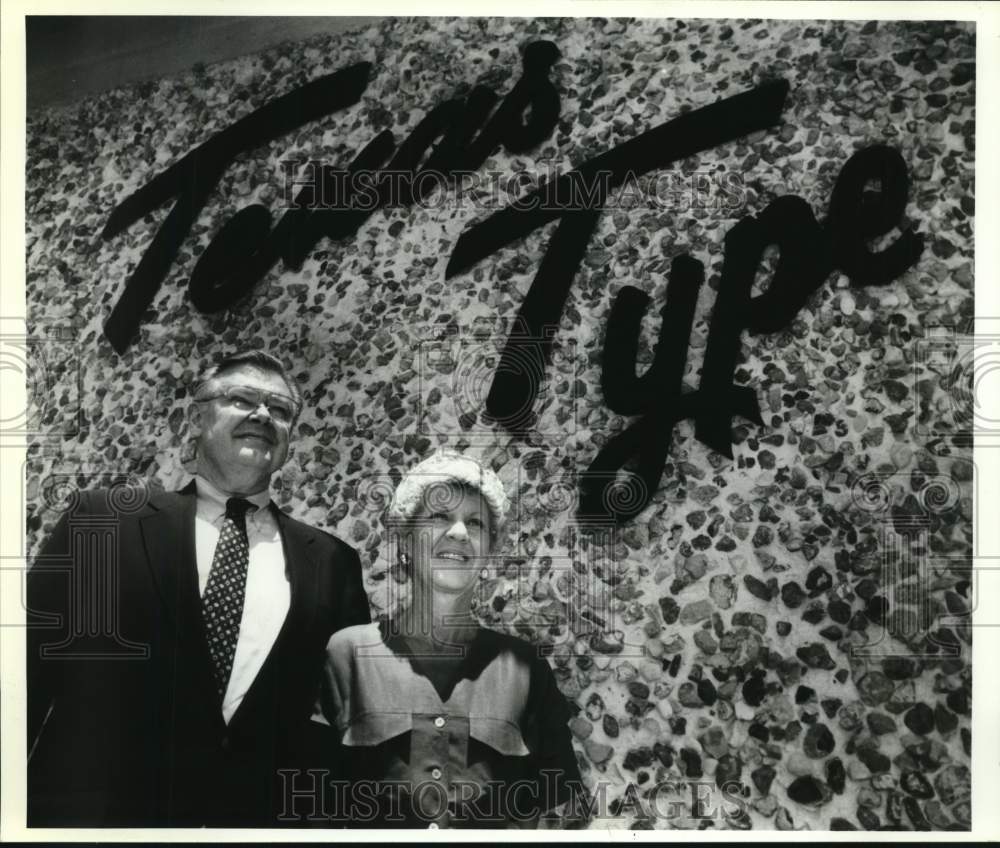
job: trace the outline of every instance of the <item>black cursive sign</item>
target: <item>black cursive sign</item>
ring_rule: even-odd
[[[383,173],[369,186],[374,198],[358,197],[358,181],[343,178],[380,169],[395,149],[392,134],[385,130],[371,141],[344,172],[324,167],[320,181],[341,180],[349,189],[334,208],[315,209],[316,185],[305,186],[272,231],[270,212],[258,203],[240,210],[222,227],[200,258],[188,285],[193,304],[204,313],[222,310],[247,294],[280,257],[289,268],[298,268],[321,237],[341,238],[353,235],[372,213],[390,201],[412,202],[434,189],[434,181],[420,179],[425,172],[448,175],[460,170],[474,170],[501,145],[513,153],[529,150],[550,134],[559,116],[559,97],[547,74],[560,53],[551,42],[539,41],[525,48],[522,77],[494,112],[498,97],[489,87],[475,86],[466,100],[452,99],[434,107],[405,139]],[[170,199],[177,200],[132,275],[103,329],[117,353],[126,351],[192,225],[221,176],[237,155],[273,140],[299,126],[357,103],[367,86],[371,64],[361,63],[317,79],[273,101],[202,144],[117,206],[101,234],[108,240]]]
[[[843,270],[854,286],[887,284],[917,262],[924,240],[910,228],[880,253],[871,251],[869,241],[890,232],[903,217],[909,185],[905,163],[896,151],[878,144],[854,154],[839,175],[823,226],[803,199],[788,194],[772,202],[759,217],[744,217],[726,234],[723,271],[711,319],[699,389],[681,392],[687,346],[704,271],[702,263],[684,254],[673,258],[654,362],[641,378],[636,376],[637,333],[650,298],[630,285],[616,295],[606,331],[601,384],[609,408],[637,419],[605,444],[580,480],[580,516],[586,521],[619,523],[631,519],[649,504],[664,470],[675,423],[693,417],[699,441],[731,458],[731,428],[734,415],[763,424],[754,390],[732,384],[742,331],[773,332],[786,326],[833,270]],[[350,238],[377,208],[420,201],[444,179],[476,169],[502,144],[510,153],[527,151],[549,136],[559,116],[559,95],[547,75],[560,52],[543,40],[525,48],[522,77],[497,108],[498,94],[484,86],[434,107],[397,148],[390,131],[379,133],[344,169],[322,166],[316,179],[303,183],[290,208],[272,229],[270,210],[256,203],[233,214],[201,255],[188,284],[191,301],[203,313],[223,310],[248,293],[280,258],[288,268],[298,268],[321,238]],[[624,181],[779,123],[789,87],[780,79],[683,114],[585,162],[466,230],[455,245],[445,273],[448,279],[552,220],[560,220],[511,330],[487,400],[487,413],[511,433],[524,435],[535,421],[533,409],[551,352],[551,328],[558,327],[572,283],[611,190]],[[117,206],[102,233],[109,239],[173,197],[176,202],[128,282],[104,329],[119,354],[128,347],[194,220],[232,159],[305,123],[359,102],[372,67],[363,62],[309,83],[249,115],[194,150]],[[765,248],[776,244],[781,254],[773,280],[764,294],[751,298],[751,287]],[[633,464],[637,472],[623,478],[619,472]],[[338,198],[333,204],[318,202],[318,196]]]

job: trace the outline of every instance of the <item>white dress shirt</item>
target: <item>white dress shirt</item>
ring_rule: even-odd
[[[282,541],[276,519],[269,508],[270,496],[266,491],[245,498],[257,508],[248,511],[246,524],[249,547],[249,558],[244,605],[232,671],[222,705],[223,717],[227,724],[239,706],[264,663],[282,627],[290,606],[290,588],[286,573]],[[196,476],[197,504],[195,527],[199,594],[204,595],[225,514],[227,495],[201,476]]]

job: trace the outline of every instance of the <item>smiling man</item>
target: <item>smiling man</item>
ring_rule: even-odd
[[[269,500],[270,477],[283,466],[303,399],[279,360],[263,352],[246,352],[223,359],[197,382],[190,414],[197,444],[197,474],[184,490],[130,500],[105,491],[86,491],[62,518],[28,576],[28,822],[30,826],[279,826],[283,822],[284,772],[302,773],[328,744],[317,725],[309,721],[327,640],[338,629],[370,621],[357,553],[341,540],[287,517]],[[82,542],[109,527],[114,541],[99,549]],[[87,600],[110,597],[110,610]]]

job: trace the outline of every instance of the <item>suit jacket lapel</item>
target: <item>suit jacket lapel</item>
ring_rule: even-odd
[[[292,619],[298,625],[307,624],[316,607],[315,602],[318,596],[319,565],[315,559],[314,534],[303,532],[300,525],[274,506],[281,535],[286,570],[290,583],[290,604],[289,613],[286,619],[286,627]]]
[[[215,699],[215,684],[202,616],[198,577],[195,536],[196,492],[193,482],[179,492],[158,494],[149,500],[154,512],[139,520],[148,563],[168,620],[173,624],[176,642],[185,662],[192,665],[189,672],[198,690]],[[219,711],[219,723],[223,719]]]
[[[175,623],[179,623],[179,616],[198,596],[197,569],[194,526],[196,501],[193,484],[180,492],[154,495],[150,500],[153,511],[139,520],[148,563],[158,592],[169,616]]]

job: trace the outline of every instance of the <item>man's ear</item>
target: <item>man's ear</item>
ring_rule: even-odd
[[[198,445],[202,432],[204,420],[200,404],[193,403],[187,407],[187,418],[189,425],[188,433],[184,434],[181,449],[181,463],[185,465],[196,461],[198,453]]]

